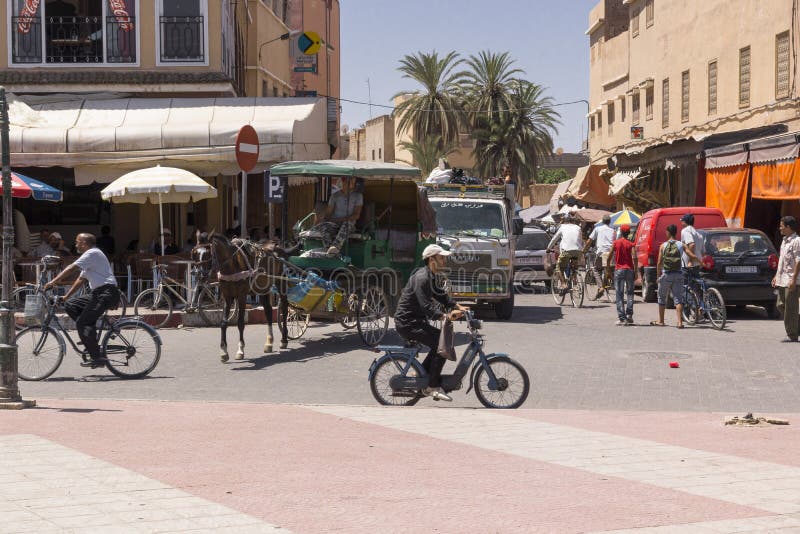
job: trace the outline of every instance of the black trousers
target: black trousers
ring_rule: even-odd
[[[399,335],[407,340],[413,340],[430,348],[429,352],[422,365],[429,374],[429,387],[440,387],[440,378],[446,359],[438,354],[437,350],[440,336],[440,330],[429,324],[425,323],[419,323],[410,325],[396,325],[396,330]]]
[[[115,285],[107,284],[94,289],[89,294],[73,298],[65,303],[65,309],[70,318],[75,321],[78,335],[92,359],[98,359],[100,355],[95,325],[97,320],[109,309],[119,305],[119,293]]]

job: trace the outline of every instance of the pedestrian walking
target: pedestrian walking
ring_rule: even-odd
[[[675,239],[677,228],[673,223],[666,227],[666,234],[667,240],[660,246],[657,263],[658,288],[657,295],[659,317],[658,321],[651,321],[651,326],[665,326],[665,313],[667,301],[671,293],[675,305],[677,317],[677,328],[684,328],[682,315],[684,287],[683,285],[684,277],[681,270],[683,249],[682,244]]]
[[[621,225],[620,230],[620,238],[614,241],[612,247],[612,253],[607,257],[605,266],[609,269],[614,269],[614,282],[617,313],[618,317],[617,326],[633,325],[634,282],[637,269],[637,261],[634,244],[629,239],[631,229],[629,225]]]
[[[777,307],[783,313],[785,329],[788,337],[783,341],[788,342],[796,342],[800,333],[800,314],[798,310],[798,299],[797,282],[800,252],[800,238],[797,234],[798,221],[792,216],[785,216],[780,219],[779,230],[783,238],[781,243],[779,260],[776,274],[772,281],[772,286],[777,289]]]

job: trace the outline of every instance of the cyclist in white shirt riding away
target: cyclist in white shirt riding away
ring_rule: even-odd
[[[564,287],[566,283],[564,272],[570,260],[574,258],[579,262],[582,256],[583,243],[581,229],[575,222],[574,218],[567,215],[556,233],[551,240],[547,247],[547,252],[552,252],[553,247],[558,243],[560,252],[556,267],[556,274]]]
[[[598,298],[610,286],[611,275],[613,272],[613,268],[608,267],[609,261],[609,257],[611,256],[616,232],[610,225],[610,215],[604,215],[602,218],[602,223],[593,229],[582,251],[584,255],[593,244],[596,246],[596,251],[595,266],[596,271],[602,274],[601,286],[597,292]]]
[[[75,321],[78,334],[92,360],[80,365],[93,368],[106,365],[107,360],[105,356],[100,354],[95,326],[97,320],[108,310],[118,305],[119,297],[116,279],[107,257],[97,246],[94,234],[82,233],[76,237],[76,248],[81,255],[74,263],[68,266],[51,281],[45,285],[45,289],[50,289],[80,270],[79,276],[72,285],[65,296],[65,311]],[[80,297],[70,298],[87,281],[91,292]]]

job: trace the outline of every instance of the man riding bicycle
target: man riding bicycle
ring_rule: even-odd
[[[68,266],[45,286],[46,291],[78,272],[81,272],[64,297],[66,313],[75,321],[78,334],[92,360],[80,365],[93,368],[105,366],[107,362],[106,356],[100,354],[95,326],[96,322],[106,311],[119,305],[119,293],[113,271],[107,257],[97,246],[94,234],[82,233],[76,237],[75,247],[81,255],[73,264]],[[75,298],[70,298],[87,281],[89,285],[91,293]]]
[[[564,288],[567,282],[564,273],[571,259],[575,259],[580,262],[582,254],[583,243],[581,229],[576,223],[575,219],[570,215],[566,215],[564,221],[560,226],[558,230],[551,240],[547,247],[547,252],[551,252],[554,246],[560,243],[559,247],[560,251],[555,272]]]
[[[611,256],[615,238],[615,231],[610,224],[611,216],[607,214],[602,217],[602,223],[594,228],[581,252],[585,255],[592,245],[596,246],[595,268],[597,272],[601,274],[602,278],[597,294],[598,298],[611,285],[610,281],[613,268],[609,266],[609,260]]]
[[[453,399],[440,389],[440,379],[445,360],[438,352],[440,330],[428,322],[433,320],[458,319],[467,308],[456,303],[437,280],[437,275],[444,270],[450,252],[443,250],[440,246],[431,244],[424,249],[422,255],[426,265],[414,271],[402,292],[395,313],[395,324],[397,333],[406,340],[419,342],[429,347],[429,352],[422,364],[429,376],[429,386],[422,392],[426,395],[432,395],[435,400],[451,401]]]

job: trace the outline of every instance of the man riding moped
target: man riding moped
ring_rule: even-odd
[[[437,278],[445,270],[446,258],[451,253],[433,244],[427,246],[421,254],[426,266],[415,270],[401,294],[395,314],[395,324],[397,333],[406,340],[419,342],[429,347],[430,351],[422,364],[429,376],[429,385],[422,391],[426,395],[430,395],[436,400],[453,401],[440,387],[440,378],[446,359],[437,353],[440,330],[428,322],[439,319],[457,320],[467,308],[457,303],[450,297]]]

